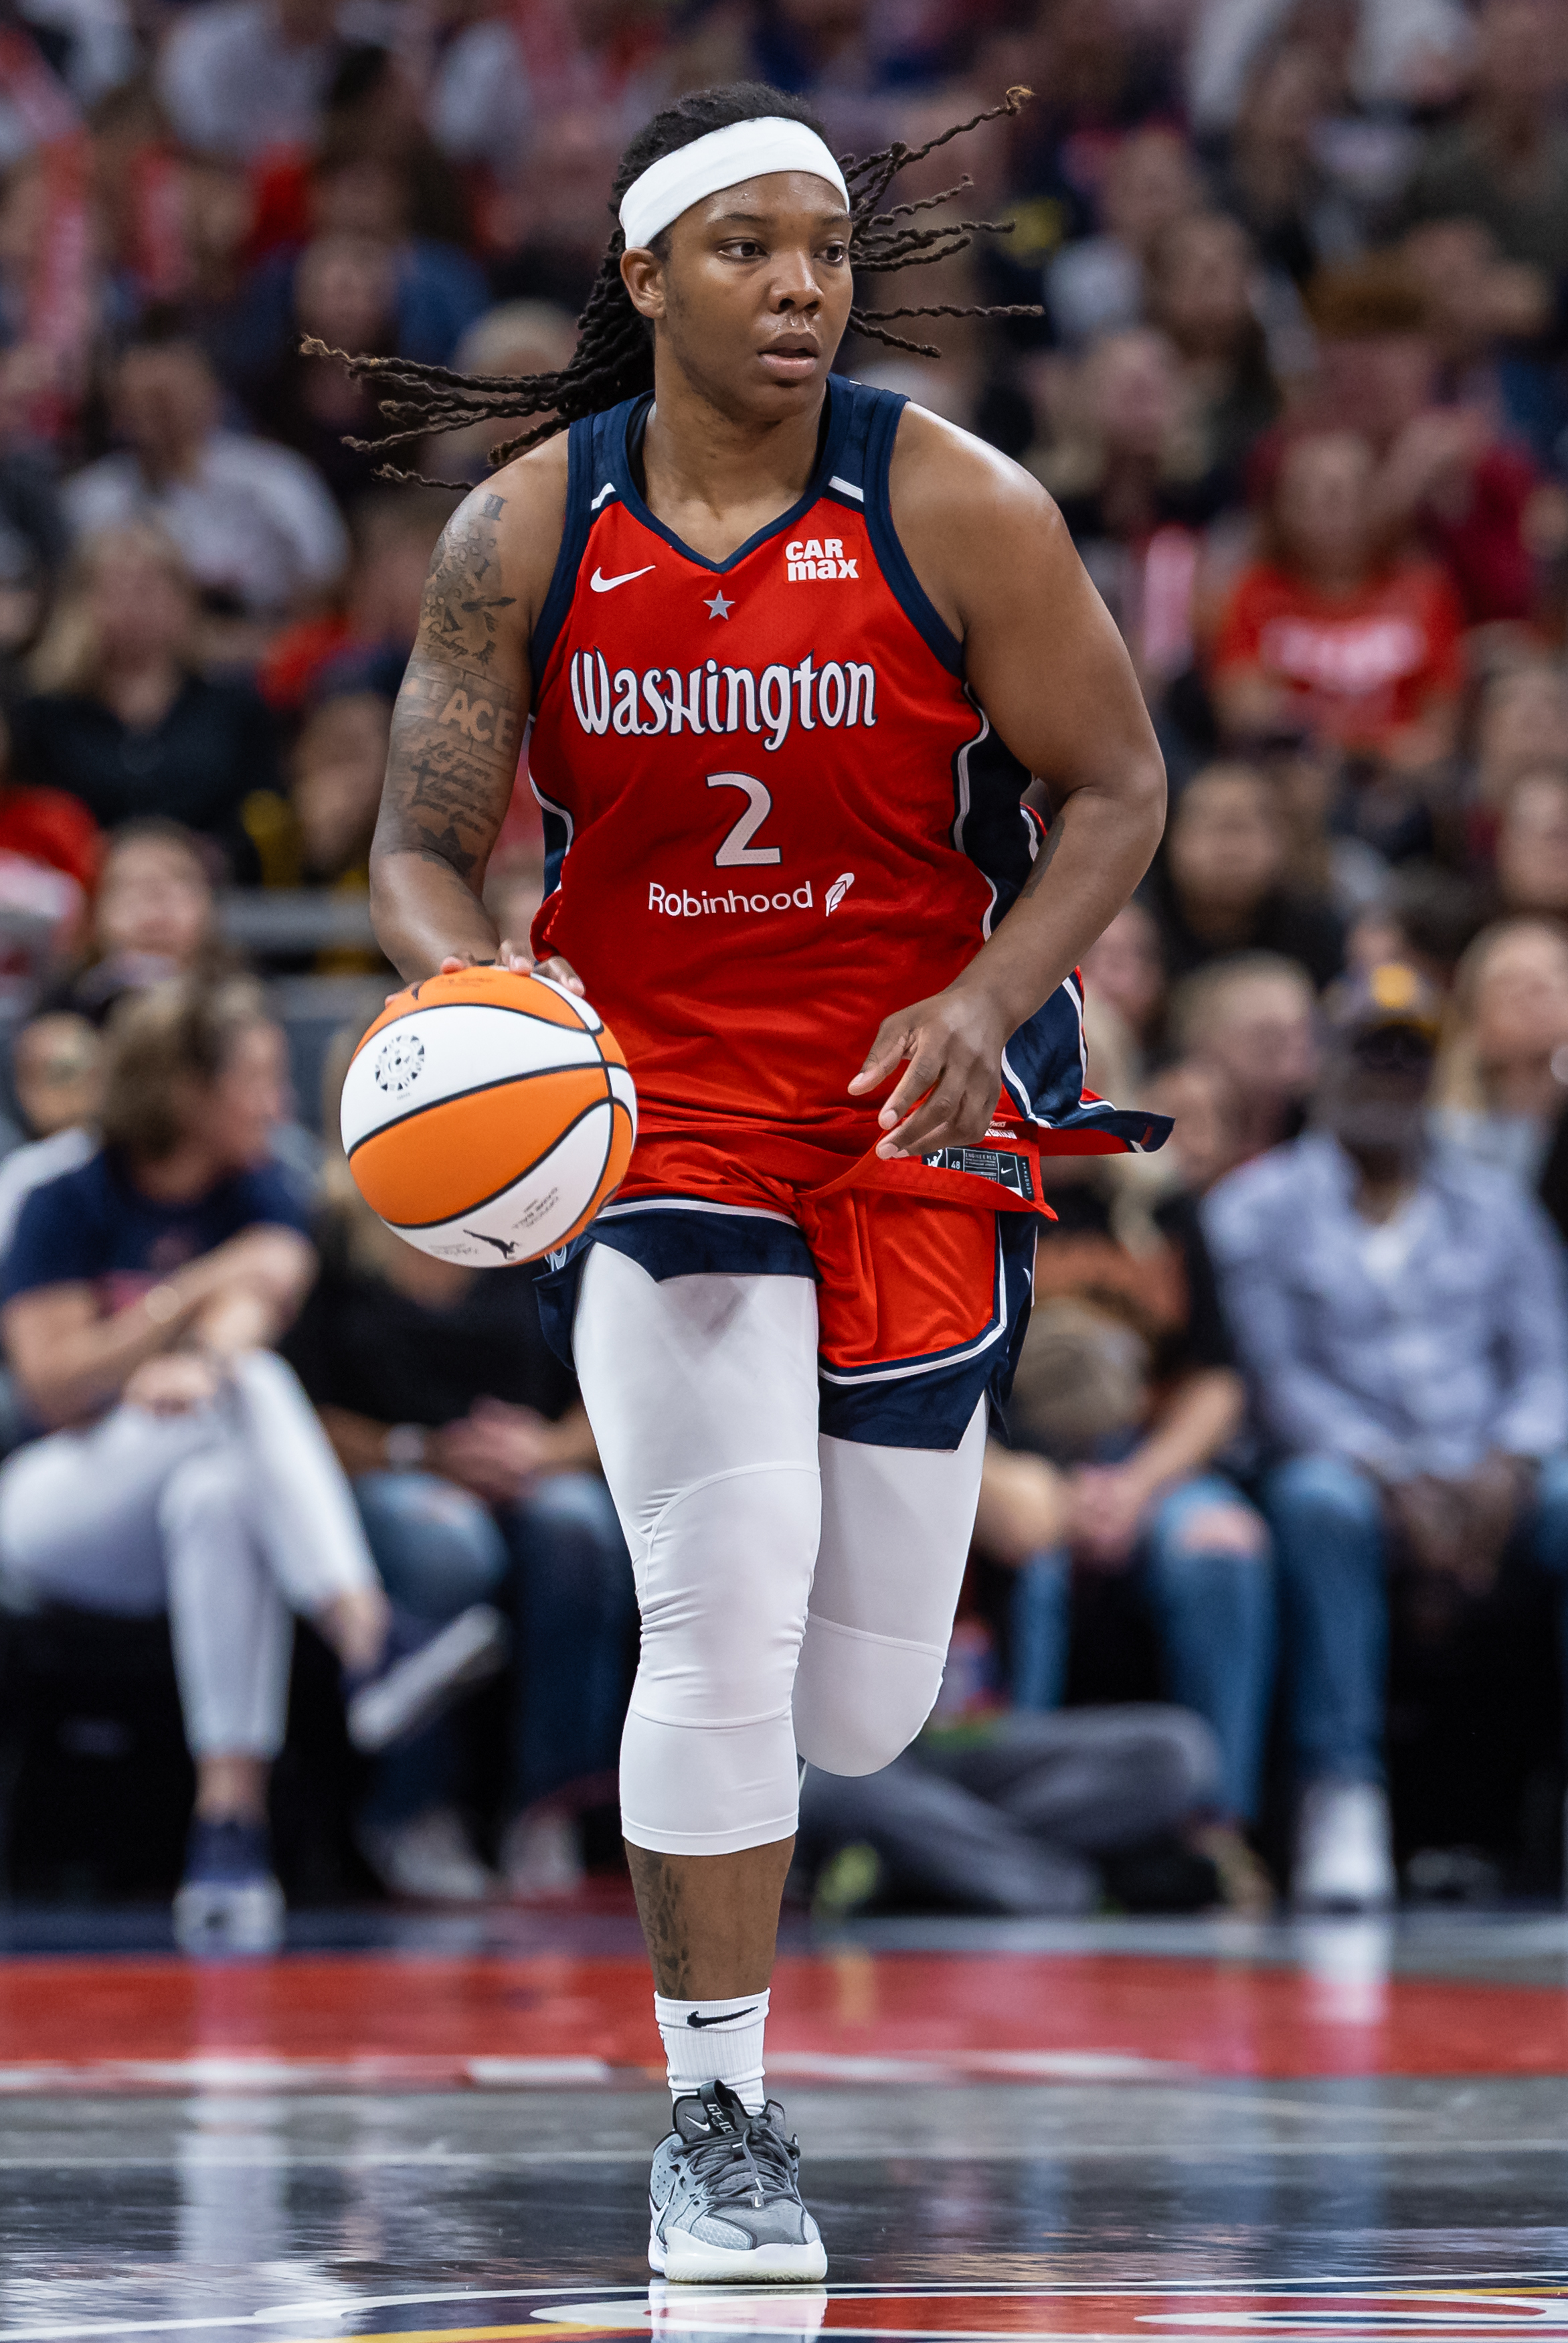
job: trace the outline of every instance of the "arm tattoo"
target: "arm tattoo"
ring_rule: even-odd
[[[498,615],[515,607],[516,598],[502,591],[497,527],[505,508],[505,498],[489,493],[461,508],[442,535],[426,583],[417,641],[407,670],[395,715],[380,828],[382,850],[419,854],[443,862],[475,888],[510,800],[521,737],[520,693],[506,676]]]

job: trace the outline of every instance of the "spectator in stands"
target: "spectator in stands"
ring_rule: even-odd
[[[1568,921],[1568,772],[1556,768],[1523,772],[1513,785],[1503,810],[1493,860],[1498,907],[1508,912],[1540,914]]]
[[[126,825],[107,841],[79,955],[45,991],[36,1013],[21,1028],[12,1045],[13,1081],[33,1142],[7,1156],[0,1173],[0,1255],[7,1244],[22,1203],[35,1186],[85,1161],[94,1151],[103,1061],[102,1028],[114,1006],[129,992],[197,970],[208,981],[233,971],[216,938],[212,889],[197,841],[179,825],[155,815]]]
[[[1332,75],[1320,54],[1305,42],[1293,41],[1264,49],[1251,75],[1216,176],[1221,199],[1250,232],[1265,263],[1304,286],[1320,262],[1352,250],[1358,239],[1356,219],[1327,177],[1318,150],[1319,129],[1334,96]]]
[[[288,716],[299,716],[313,699],[337,690],[366,688],[394,700],[416,636],[427,571],[437,539],[456,506],[456,496],[447,490],[404,487],[380,489],[356,507],[350,523],[355,549],[343,608],[301,620],[274,638],[258,670],[257,682],[269,705]]]
[[[364,891],[368,890],[368,852],[378,813],[390,732],[391,700],[374,691],[337,692],[320,701],[304,724],[293,755],[293,805],[300,842],[300,877],[307,883]]]
[[[15,1034],[11,1045],[12,1084],[33,1141],[46,1141],[94,1122],[101,1091],[102,1047],[99,1034],[87,1021],[66,1011],[45,1009],[26,1021]]]
[[[78,798],[61,788],[39,787],[15,776],[12,728],[0,716],[0,858],[15,857],[64,874],[84,890],[91,890],[98,870],[101,847],[97,824]]]
[[[1167,337],[1141,326],[1108,333],[1096,339],[1079,363],[1057,444],[1030,456],[1031,466],[1055,498],[1081,557],[1123,635],[1151,694],[1157,696],[1191,659],[1191,595],[1198,567],[1198,534],[1221,510],[1232,484],[1203,464],[1199,437],[1185,420],[1177,358]]]
[[[1120,1016],[1137,1054],[1146,1059],[1159,1043],[1163,1026],[1168,982],[1158,920],[1143,900],[1134,900],[1123,908],[1083,957],[1082,970],[1090,997],[1105,1003]]]
[[[1482,693],[1475,724],[1473,796],[1478,807],[1493,818],[1501,811],[1518,779],[1527,771],[1554,769],[1568,772],[1568,679],[1560,664],[1535,659],[1503,668],[1487,679]],[[1490,838],[1472,840],[1477,849],[1490,847]]]
[[[1347,964],[1363,977],[1382,960],[1397,960],[1411,965],[1438,994],[1445,994],[1452,985],[1459,960],[1486,920],[1485,894],[1472,880],[1434,864],[1417,862],[1402,866],[1391,874],[1386,899],[1359,914],[1347,942]]]
[[[467,330],[452,362],[457,372],[514,377],[561,371],[568,363],[577,341],[577,326],[569,312],[544,300],[506,302],[488,310]],[[487,475],[487,453],[513,432],[509,424],[479,424],[463,431],[446,434],[430,449],[430,460],[421,468],[438,470],[443,477],[479,480]]]
[[[1051,1165],[1046,1185],[1057,1219],[1037,1253],[1033,1308],[1009,1410],[1010,1441],[1065,1474],[1065,1486],[1039,1485],[1028,1503],[1013,1457],[991,1444],[976,1534],[981,1551],[1017,1573],[1011,1604],[1011,1696],[1020,1709],[1055,1709],[1066,1686],[1071,1574],[1135,1572],[1158,1626],[1169,1696],[1207,1720],[1221,1745],[1221,1776],[1211,1828],[1202,1841],[1235,1903],[1266,1906],[1271,1894],[1241,1833],[1256,1815],[1272,1667],[1273,1619],[1266,1533],[1262,1522],[1216,1463],[1242,1424],[1245,1399],[1192,1197],[1181,1189],[1148,1205],[1122,1166],[1084,1161]],[[1095,1080],[1111,1075],[1102,1036],[1090,1050]]]
[[[1518,918],[1496,923],[1476,938],[1459,964],[1432,1087],[1434,1132],[1442,1142],[1481,1162],[1497,1165],[1527,1190],[1536,1189],[1568,1100],[1568,930],[1535,920]]]
[[[574,1381],[544,1342],[529,1280],[475,1272],[416,1251],[389,1233],[361,1202],[340,1157],[327,1172],[327,1207],[319,1223],[323,1271],[287,1347],[357,1494],[377,1563],[394,1599],[429,1622],[444,1621],[505,1586],[517,1616],[519,1659],[501,1871],[514,1894],[558,1893],[581,1876],[575,1801],[602,1794],[604,1774],[614,1767],[628,1685],[627,1656],[636,1606],[630,1564]],[[453,1752],[445,1739],[428,1739],[389,1760],[375,1785],[360,1840],[376,1871],[395,1892],[461,1900],[482,1896],[492,1884],[456,1810]]]
[[[1347,431],[1313,431],[1291,440],[1282,456],[1272,498],[1268,556],[1241,573],[1229,599],[1213,657],[1213,693],[1225,729],[1238,741],[1292,729],[1317,733],[1361,757],[1412,770],[1431,766],[1452,751],[1461,681],[1462,613],[1443,573],[1429,563],[1387,556],[1374,537],[1374,458],[1368,442]]]
[[[1326,270],[1308,287],[1308,306],[1317,338],[1320,378],[1305,407],[1302,427],[1350,431],[1368,443],[1377,464],[1366,523],[1371,539],[1382,548],[1422,545],[1443,568],[1470,626],[1529,618],[1534,600],[1534,576],[1525,533],[1538,484],[1526,450],[1500,434],[1493,401],[1460,396],[1462,385],[1440,381],[1440,342],[1433,330],[1442,318],[1409,254],[1393,250]]]
[[[196,670],[197,612],[188,574],[175,545],[157,528],[138,522],[107,529],[82,544],[32,665],[35,696],[20,704],[13,717],[14,753],[18,775],[35,784],[67,792],[106,828],[149,812],[171,817],[217,844],[236,878],[251,876],[255,861],[243,822],[246,800],[279,785],[273,719],[251,685],[238,680],[212,681]]]
[[[255,166],[256,216],[248,245],[254,261],[283,247],[299,247],[315,230],[363,227],[366,202],[380,206],[379,219],[391,218],[395,230],[451,247],[471,245],[473,226],[463,185],[426,127],[424,96],[410,44],[399,50],[371,40],[343,45],[316,125],[313,146],[273,146]],[[375,194],[371,170],[392,179],[391,190]]]
[[[1144,312],[1144,269],[1157,239],[1171,224],[1201,207],[1201,184],[1190,152],[1180,134],[1169,127],[1147,126],[1133,131],[1110,153],[1100,190],[1101,234],[1067,245],[1046,268],[1045,302],[1060,337],[1070,346],[1082,346],[1098,335],[1138,323]]]
[[[281,1903],[266,1841],[266,1780],[285,1733],[290,1611],[312,1619],[343,1664],[362,1740],[384,1740],[427,1719],[421,1674],[450,1693],[457,1674],[496,1646],[499,1622],[484,1614],[457,1639],[426,1643],[418,1672],[392,1658],[392,1621],[343,1477],[292,1374],[269,1349],[297,1311],[315,1269],[297,1204],[266,1160],[282,1099],[283,1040],[247,983],[212,987],[185,980],[127,1003],[111,1035],[101,1112],[103,1145],[85,1164],[34,1190],[25,1203],[0,1275],[0,1330],[20,1392],[45,1433],[0,1468],[0,1551],[9,1599],[131,1616],[169,1609],[187,1737],[197,1769],[196,1814],[175,1923],[187,1949],[271,1949],[280,1934]]]
[[[159,96],[181,139],[196,151],[250,160],[276,145],[309,143],[338,60],[340,45],[333,32],[334,10],[318,0],[206,0],[207,4],[182,12],[164,43],[157,72]]]
[[[1149,895],[1160,919],[1165,966],[1176,980],[1213,961],[1265,946],[1301,964],[1319,988],[1330,981],[1342,965],[1342,926],[1324,899],[1298,893],[1288,885],[1291,844],[1277,789],[1254,765],[1232,762],[1211,765],[1194,776],[1176,799]]]
[[[1538,463],[1551,464],[1554,400],[1551,377],[1550,330],[1553,320],[1553,285],[1542,271],[1503,257],[1492,229],[1476,217],[1435,219],[1412,231],[1403,243],[1404,256],[1422,291],[1440,397],[1499,419],[1508,435],[1528,443]],[[1526,494],[1533,484],[1525,471]]]
[[[1201,1846],[1220,1791],[1221,1762],[1213,1736],[1199,1717],[1179,1708],[1151,1703],[1106,1707],[1075,1707],[1049,1715],[1019,1711],[966,1721],[950,1732],[933,1725],[894,1763],[870,1776],[840,1777],[807,1767],[802,1779],[796,1880],[815,1877],[817,1912],[833,1919],[879,1903],[934,1902],[942,1909],[1023,1916],[1090,1914],[1108,1893],[1127,1909],[1182,1909],[1213,1898],[1217,1874],[1181,1857],[1185,1847]]]
[[[333,349],[383,356],[398,349],[397,251],[388,241],[367,235],[337,233],[317,236],[302,252],[280,254],[272,279],[250,289],[248,336],[266,358],[266,368],[243,386],[248,407],[264,432],[303,457],[343,508],[374,491],[377,459],[345,445],[347,437],[370,437],[378,427],[375,390],[351,379],[339,363],[303,352],[300,339],[306,335]]]
[[[1404,192],[1402,215],[1408,225],[1432,220],[1474,219],[1490,227],[1507,259],[1535,266],[1550,281],[1561,274],[1568,244],[1568,139],[1559,112],[1562,12],[1555,0],[1485,0],[1477,16],[1477,52],[1470,105],[1462,120],[1431,131]]]
[[[1256,762],[1271,781],[1287,839],[1287,886],[1295,896],[1325,903],[1342,924],[1386,900],[1392,881],[1391,868],[1382,853],[1365,839],[1345,833],[1338,824],[1354,807],[1347,790],[1345,759],[1331,743],[1287,738],[1258,753]]]
[[[214,891],[205,849],[193,832],[162,814],[143,815],[120,826],[106,843],[82,957],[45,996],[48,1008],[75,1014],[98,1028],[125,994],[191,973],[210,980],[234,971],[233,961],[218,938]]]
[[[1254,951],[1215,961],[1184,980],[1173,991],[1168,1022],[1169,1041],[1178,1055],[1216,1065],[1231,1083],[1239,1115],[1238,1154],[1244,1160],[1299,1133],[1319,1070],[1315,995],[1312,980],[1299,963],[1275,952]]]
[[[1560,1578],[1568,1569],[1568,1328],[1561,1252],[1543,1212],[1503,1172],[1425,1143],[1425,1114],[1437,1025],[1435,1001],[1412,970],[1387,964],[1345,997],[1312,1133],[1231,1175],[1208,1198],[1203,1212],[1228,1310],[1275,1463],[1263,1485],[1281,1576],[1292,1739],[1302,1791],[1292,1891],[1302,1906],[1367,1908],[1389,1903],[1395,1889],[1382,1757],[1390,1558],[1462,1597],[1485,1594],[1507,1550],[1524,1553]]]
[[[1268,349],[1254,296],[1255,259],[1244,227],[1222,213],[1197,213],[1171,223],[1151,249],[1147,270],[1149,318],[1168,336],[1179,357],[1188,411],[1197,425],[1203,468],[1238,481],[1247,455],[1278,414],[1281,397],[1271,372]]]
[[[348,540],[324,482],[301,456],[266,440],[220,427],[220,393],[207,357],[196,342],[161,324],[148,327],[122,354],[113,372],[111,402],[116,429],[126,447],[75,474],[65,490],[68,519],[79,538],[140,521],[156,521],[178,547],[196,584],[215,611],[268,626],[329,592],[346,566]]]
[[[246,292],[247,334],[266,362],[243,387],[250,409],[266,430],[302,454],[343,503],[373,488],[377,461],[343,445],[344,435],[368,437],[379,427],[374,388],[350,380],[341,367],[303,353],[301,337],[312,337],[333,350],[402,356],[426,364],[450,365],[460,336],[484,311],[487,297],[484,276],[460,249],[408,237],[402,187],[384,165],[368,160],[340,166],[337,181],[357,175],[389,190],[389,203],[341,206],[342,221],[323,225],[303,249],[283,249],[259,268]]]
[[[1152,1111],[1171,1116],[1174,1128],[1162,1153],[1171,1159],[1171,1174],[1187,1198],[1200,1199],[1237,1164],[1242,1153],[1240,1106],[1233,1082],[1215,1061],[1195,1056],[1175,1060],[1142,1084],[1141,1094],[1148,1098]]]
[[[200,840],[178,823],[153,814],[126,823],[107,839],[81,954],[44,992],[39,1013],[17,1038],[18,1095],[40,1144],[18,1150],[0,1170],[0,1253],[25,1196],[42,1181],[86,1161],[95,1146],[96,1098],[101,1082],[101,1031],[120,1002],[128,996],[185,977],[212,986],[238,974],[238,959],[220,936],[207,852]],[[319,1167],[320,1142],[297,1121],[279,1121],[273,1132],[272,1156],[300,1200],[309,1200]],[[48,1114],[35,1113],[20,1082],[23,1059],[35,1051],[62,1069]]]

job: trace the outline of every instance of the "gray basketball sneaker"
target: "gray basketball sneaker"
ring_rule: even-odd
[[[799,2147],[783,2130],[784,2108],[776,2101],[752,2115],[727,2085],[716,2082],[675,2103],[672,2130],[656,2150],[649,2185],[650,2217],[649,2263],[654,2271],[675,2282],[770,2284],[819,2281],[826,2275],[827,2257],[817,2226],[802,2204],[798,2183]]]

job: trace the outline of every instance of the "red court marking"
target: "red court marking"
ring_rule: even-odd
[[[1568,2299],[1561,2287],[1414,2286],[1403,2288],[1342,2284],[1296,2292],[1208,2289],[1102,2291],[1043,2288],[1012,2295],[964,2292],[839,2297],[806,2289],[795,2298],[713,2290],[694,2300],[681,2288],[656,2296],[652,2301],[556,2303],[541,2308],[534,2321],[498,2326],[361,2332],[347,2343],[526,2343],[536,2335],[548,2343],[600,2336],[697,2334],[744,2343],[776,2338],[866,2337],[873,2343],[949,2343],[949,2338],[994,2338],[994,2343],[1070,2336],[1111,2343],[1212,2343],[1215,2335],[1294,2343],[1337,2335],[1357,2343],[1385,2343],[1422,2332],[1476,2338],[1561,2338],[1568,2327]]]
[[[1568,2075],[1568,1996],[1553,1988],[1423,1978],[1334,1982],[1293,1968],[1134,1956],[874,1956],[851,1950],[835,1956],[783,1958],[775,1976],[770,2050],[952,2064],[990,2052],[1102,2052],[1177,2062],[1203,2074],[1279,2078],[1339,2075]],[[0,1963],[0,2066],[229,2057],[366,2063],[365,2082],[463,2082],[470,2057],[590,2056],[618,2066],[658,2067],[646,1972],[638,1960],[550,1955],[522,1957],[308,1956],[253,1965],[204,1966],[169,1958],[29,1958]]]

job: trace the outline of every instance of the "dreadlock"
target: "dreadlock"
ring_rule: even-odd
[[[372,439],[347,438],[348,447],[376,453],[485,421],[544,418],[490,451],[490,467],[499,466],[578,420],[653,388],[652,328],[634,307],[619,272],[626,242],[618,219],[581,317],[577,350],[564,369],[526,377],[469,376],[398,357],[350,356],[307,337],[300,346],[306,355],[339,360],[350,375],[392,392],[376,402],[387,428]],[[949,258],[967,249],[977,233],[1009,234],[1012,224],[963,219],[924,227],[913,224],[917,216],[946,205],[972,183],[967,176],[936,195],[879,209],[890,184],[900,171],[984,122],[1016,114],[1033,93],[1012,86],[1002,100],[914,148],[898,140],[868,157],[839,156],[850,196],[849,260],[856,272],[871,276]],[[646,168],[713,131],[760,117],[785,116],[825,136],[820,123],[794,97],[759,82],[740,82],[688,95],[658,114],[626,148],[612,186],[611,213]],[[887,330],[896,321],[926,317],[994,317],[1041,314],[1032,304],[995,307],[939,305],[886,309],[850,308],[850,328],[890,348],[936,358],[939,349]],[[387,463],[377,478],[467,490],[468,482],[431,481]],[[660,260],[668,256],[668,230],[650,245]]]

